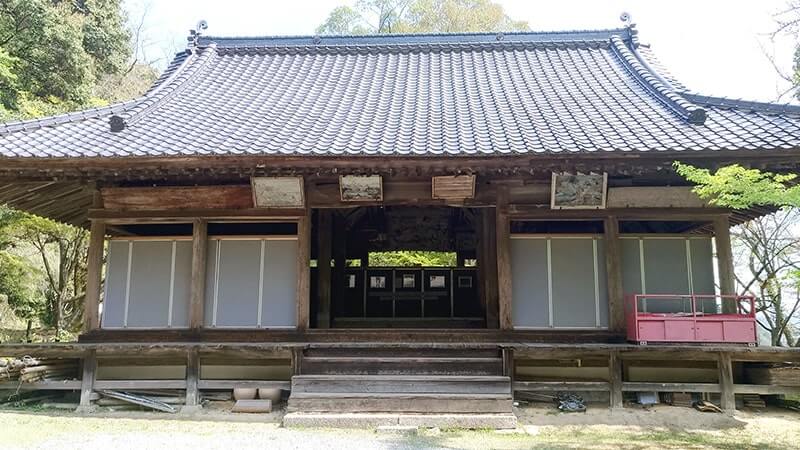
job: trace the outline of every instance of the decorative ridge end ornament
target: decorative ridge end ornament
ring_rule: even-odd
[[[190,30],[187,39],[187,47],[194,48],[198,46],[199,39],[203,31],[208,30],[208,22],[202,18],[201,20],[197,22],[195,29]]]

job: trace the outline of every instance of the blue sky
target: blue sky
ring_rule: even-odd
[[[619,15],[623,11],[630,12],[641,33],[642,41],[650,44],[661,60],[678,78],[692,89],[701,93],[756,100],[772,101],[788,85],[776,73],[764,52],[773,54],[777,63],[786,73],[791,69],[794,36],[784,36],[773,42],[768,36],[775,27],[774,15],[786,7],[787,0],[528,0],[497,0],[515,20],[527,20],[533,30],[556,30],[620,27]],[[218,0],[125,0],[126,6],[134,23],[146,12],[143,32],[147,59],[162,61],[184,47],[187,33],[201,18],[209,22],[207,34],[240,36],[313,34],[314,30],[327,16],[330,10],[338,5],[353,3],[346,0],[294,0],[290,1]]]

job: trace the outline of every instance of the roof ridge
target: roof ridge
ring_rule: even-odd
[[[174,71],[157,86],[150,90],[146,96],[142,97],[140,102],[132,108],[121,113],[112,115],[109,119],[110,128],[112,132],[118,132],[135,123],[148,113],[186,88],[187,82],[203,69],[207,64],[211,56],[215,54],[215,45],[210,45],[198,53],[192,49],[186,49],[187,56]],[[180,76],[186,74],[190,66],[197,67],[182,80],[178,81]],[[195,64],[190,63],[196,59],[200,61]],[[135,109],[141,105],[141,109]]]
[[[678,94],[669,82],[655,72],[648,64],[644,64],[635,51],[628,47],[620,36],[611,36],[612,49],[626,67],[640,83],[670,109],[682,118],[692,124],[701,125],[706,121],[706,110],[692,103]]]
[[[778,103],[729,98],[730,97],[706,95],[688,91],[679,91],[678,93],[685,98],[693,103],[724,108],[747,109],[754,111],[775,114],[800,114],[800,105],[788,103]]]
[[[203,46],[213,43],[217,43],[219,47],[237,46],[234,42],[251,41],[250,46],[323,45],[352,45],[353,41],[391,45],[407,43],[464,43],[487,42],[510,40],[534,42],[552,40],[565,41],[608,40],[612,35],[624,35],[626,40],[632,37],[631,31],[627,28],[571,30],[563,31],[554,30],[550,31],[512,31],[490,32],[434,33],[397,33],[354,35],[302,35],[234,36],[212,36],[200,35],[198,45]]]

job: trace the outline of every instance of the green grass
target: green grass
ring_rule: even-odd
[[[245,447],[262,448],[265,442],[332,442],[339,446],[352,443],[351,448],[359,448],[359,442],[379,442],[393,448],[427,448],[436,447],[484,450],[497,448],[508,449],[542,448],[563,449],[573,448],[588,449],[742,449],[757,448],[769,450],[795,448],[800,440],[800,416],[782,414],[749,417],[738,427],[705,431],[614,425],[539,426],[537,434],[499,434],[489,430],[468,431],[464,430],[422,431],[419,436],[377,435],[371,430],[289,430],[281,428],[275,423],[265,423],[257,418],[244,422],[235,422],[208,417],[188,420],[179,416],[134,413],[79,416],[68,413],[27,409],[18,411],[0,410],[0,439],[6,448],[23,448],[39,446],[66,448],[83,448],[102,447],[109,438],[121,442],[139,442],[143,438],[156,443],[168,438],[172,448],[195,448],[210,443],[219,448],[237,448],[236,440],[242,440]]]

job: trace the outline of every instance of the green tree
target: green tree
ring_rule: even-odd
[[[717,170],[713,173],[709,169],[699,168],[675,161],[674,166],[678,173],[689,181],[695,184],[694,192],[704,199],[717,206],[738,209],[745,209],[756,205],[786,207],[800,207],[800,186],[793,183],[797,176],[796,174],[779,174],[746,168],[739,165],[726,166]]]
[[[329,35],[383,33],[424,33],[520,31],[529,29],[527,22],[511,20],[505,13],[502,6],[489,0],[358,0],[353,7],[341,6],[334,9],[323,24],[317,28],[317,33]]]
[[[369,267],[456,267],[456,253],[450,252],[420,251],[393,251],[391,252],[373,252],[369,254]]]
[[[2,0],[0,4],[0,82],[3,86],[1,120],[24,118],[60,112],[85,106],[93,106],[103,101],[91,97],[93,84],[102,76],[122,71],[131,55],[130,33],[125,26],[125,17],[119,0]]]
[[[86,278],[86,254],[88,243],[87,231],[40,217],[15,211],[6,212],[7,220],[0,222],[0,235],[8,248],[19,247],[27,247],[32,248],[43,269],[41,274],[43,278],[41,296],[35,293],[30,275],[22,276],[22,273],[35,274],[24,260],[9,253],[0,262],[0,292],[6,296],[9,304],[20,317],[30,320],[35,317],[43,324],[53,329],[57,338],[66,333],[77,331],[80,325]]]

